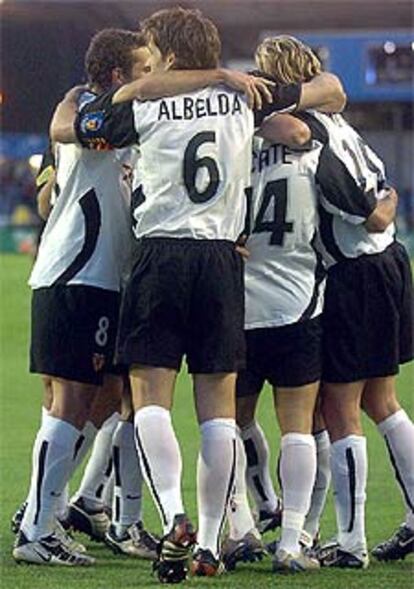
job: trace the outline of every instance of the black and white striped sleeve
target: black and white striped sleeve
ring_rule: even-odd
[[[376,207],[377,202],[374,191],[365,192],[358,183],[347,166],[330,144],[329,133],[320,120],[308,112],[295,113],[295,115],[310,127],[312,139],[322,144],[315,176],[316,181],[320,189],[320,202],[326,211],[334,215],[340,216],[344,220],[355,225],[364,223]]]
[[[344,163],[334,152],[328,144],[325,144],[321,151],[316,172],[316,181],[321,190],[320,201],[321,205],[331,214],[339,216],[344,220],[348,222],[356,225],[364,223],[376,207],[377,202],[374,191],[366,192],[360,187]]]

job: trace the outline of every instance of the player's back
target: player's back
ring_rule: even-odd
[[[129,214],[130,192],[127,181],[128,169],[131,165],[131,150],[115,150],[104,152],[92,152],[75,145],[65,145],[57,144],[55,148],[57,198],[47,222],[41,241],[37,258],[30,280],[33,289],[58,284],[85,284],[111,290],[119,290],[121,276],[129,251]]]
[[[246,267],[246,327],[251,329],[269,326],[285,325],[316,316],[322,310],[323,273],[315,246],[318,225],[317,198],[314,177],[307,162],[316,158],[313,149],[309,151],[295,151],[279,144],[271,144],[260,139],[254,139],[252,189],[248,230],[250,234],[247,244],[250,254]]]
[[[134,104],[135,125],[139,138],[141,153],[135,181],[134,233],[138,237],[171,237],[199,239],[223,239],[236,241],[243,225],[245,210],[244,190],[250,182],[251,140],[253,133],[253,113],[248,109],[245,99],[239,94],[220,87],[210,88],[179,96]]]

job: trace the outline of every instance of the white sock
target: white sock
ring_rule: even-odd
[[[33,444],[32,455],[32,474],[36,467],[35,460],[35,446],[39,436],[40,430],[41,429],[39,429],[37,434]],[[41,408],[41,419],[39,428],[43,425],[44,420],[49,414],[48,410],[43,406]],[[25,503],[27,504],[29,500],[30,486],[29,489],[28,494],[26,497]]]
[[[414,531],[414,513],[410,510],[411,511],[407,511],[406,515],[405,524],[407,527]]]
[[[306,532],[310,535],[314,540],[320,528],[320,519],[325,505],[326,499],[330,484],[331,479],[330,462],[330,439],[326,429],[314,435],[316,445],[317,467],[314,486],[312,491],[311,504],[310,508],[306,516],[304,528]]]
[[[240,432],[236,430],[236,464],[234,492],[231,496],[229,504],[227,508],[227,517],[229,525],[229,537],[233,540],[241,540],[247,533],[252,532],[256,535],[259,535],[249,506],[247,494],[246,479],[246,475],[247,461],[243,442],[240,436]]]
[[[259,424],[254,420],[249,426],[241,429],[241,436],[243,440],[247,459],[247,486],[255,502],[258,511],[274,512],[278,508],[279,502],[271,478],[269,468],[269,449],[265,435]]]
[[[112,522],[115,526],[116,534],[120,536],[131,525],[142,520],[142,485],[143,481],[134,439],[134,425],[126,421],[120,421],[114,433],[113,442],[114,494],[113,503]]]
[[[299,539],[310,504],[312,491],[314,485],[316,470],[316,450],[314,437],[310,434],[288,433],[281,438],[280,473],[282,488],[283,511],[282,516],[282,530],[279,548],[295,554],[300,552]]]
[[[339,544],[347,551],[355,553],[366,551],[365,523],[365,512],[367,469],[367,455],[366,438],[358,435],[350,435],[331,444],[331,466],[332,480],[334,492]]]
[[[217,558],[220,550],[220,537],[225,518],[226,510],[233,489],[236,457],[235,453],[236,447],[236,427],[234,419],[217,418],[203,422],[200,427],[201,437],[201,447],[198,459],[197,470],[197,490],[198,520],[199,526],[197,540],[198,546],[203,549],[209,549]]]
[[[61,521],[65,520],[68,513],[69,493],[69,482],[67,482],[63,490],[56,503],[55,514],[56,518]],[[72,473],[71,472],[70,477]]]
[[[115,428],[119,420],[119,413],[115,412],[102,424],[96,435],[91,454],[87,464],[79,487],[72,501],[81,498],[87,508],[99,510],[104,506],[102,497],[104,488],[108,478],[108,463],[111,459],[112,439]]]
[[[181,487],[182,460],[179,445],[173,428],[170,411],[158,405],[151,405],[136,411],[134,421],[137,450],[140,460],[141,470],[161,517],[163,528],[165,534],[171,530],[175,516],[184,512],[182,500]]]
[[[71,465],[69,471],[69,478],[64,490],[58,500],[56,506],[56,517],[61,520],[64,520],[68,514],[69,492],[69,482],[77,468],[81,464],[92,445],[98,430],[92,422],[87,421],[83,429],[76,445]]]
[[[104,506],[108,508],[112,508],[113,501],[114,495],[114,474],[112,460],[112,456],[108,463],[106,474],[107,474],[107,481],[103,490],[102,499]]]
[[[47,414],[44,418],[33,448],[33,466],[32,477],[27,508],[21,525],[21,529],[28,539],[32,541],[48,535],[53,532],[55,525],[55,512],[57,499],[62,492],[69,477],[69,471],[76,445],[81,435],[80,431],[70,424]]]
[[[406,524],[412,529],[414,529],[414,425],[404,410],[400,409],[378,424],[378,429],[384,437],[389,453],[397,481],[399,484],[407,509],[407,515]]]

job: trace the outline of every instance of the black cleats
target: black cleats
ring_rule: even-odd
[[[403,523],[390,539],[379,544],[372,550],[372,554],[378,561],[388,561],[404,559],[409,554],[414,553],[414,530],[411,529],[404,524]]]
[[[357,554],[346,551],[339,547],[336,547],[319,555],[319,561],[322,567],[358,569],[364,569],[368,567],[369,561],[367,553],[362,551]]]
[[[104,510],[93,510],[86,507],[82,498],[80,498],[69,504],[68,516],[65,522],[61,522],[64,526],[73,528],[73,530],[87,534],[91,539],[99,542],[104,541],[106,533],[110,525],[110,521]]]
[[[222,560],[227,571],[231,571],[235,569],[238,562],[253,562],[262,560],[263,556],[267,554],[266,549],[261,539],[250,532],[238,541],[228,538],[223,543],[221,554]]]

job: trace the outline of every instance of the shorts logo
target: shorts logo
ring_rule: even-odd
[[[105,364],[105,358],[104,354],[94,353],[92,357],[92,362],[95,372],[101,372]]]
[[[83,116],[82,117],[80,125],[81,131],[87,136],[95,134],[102,126],[104,121],[104,115],[105,115],[104,111],[98,111],[93,113],[88,113]]]

